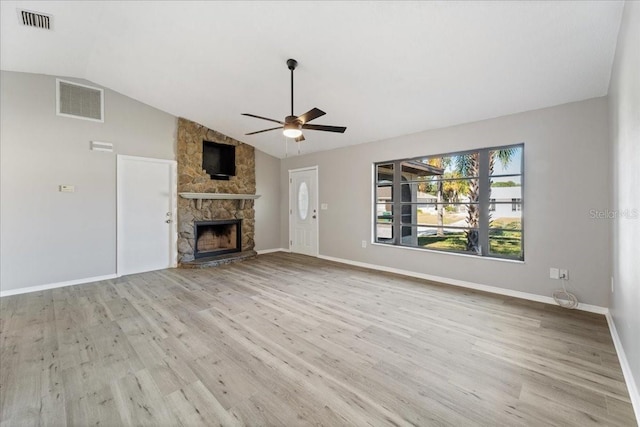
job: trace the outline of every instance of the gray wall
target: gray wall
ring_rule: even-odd
[[[175,117],[107,89],[105,93],[105,122],[101,123],[56,116],[55,111],[55,77],[42,75],[1,71],[0,82],[0,113],[1,199],[0,218],[1,290],[6,290],[114,274],[116,261],[116,154],[121,154],[168,159],[175,159],[176,121]],[[93,152],[88,148],[91,140],[110,142],[115,146],[115,153]],[[59,193],[59,184],[75,185],[76,193]],[[77,81],[95,86],[89,82]]]
[[[56,116],[55,111],[55,76],[2,71],[0,77],[0,285],[2,291],[116,274],[116,154],[169,159],[175,159],[176,117],[105,88],[105,123],[100,123]],[[258,194],[264,195],[255,202],[257,250],[280,247],[279,206],[279,160],[256,149],[256,175]],[[89,150],[89,143],[94,140],[114,143],[114,153],[94,152]],[[76,193],[59,193],[59,184],[75,185]],[[65,78],[96,87],[100,86],[87,81]]]
[[[392,139],[285,159],[281,167],[281,247],[288,247],[288,169],[319,165],[319,203],[328,203],[329,210],[320,210],[319,250],[321,255],[329,256],[547,296],[562,285],[560,281],[549,279],[549,267],[568,268],[570,277],[568,287],[584,303],[608,307],[610,267],[609,225],[605,222],[591,219],[590,210],[604,210],[608,207],[610,187],[609,167],[607,99],[600,98],[400,137]],[[361,248],[361,240],[371,240],[372,216],[372,162],[491,146],[511,144],[525,142],[525,263],[520,263],[376,245]]]
[[[255,149],[256,176],[256,193],[262,196],[255,201],[256,228],[255,226],[255,249],[259,251],[264,250],[280,248],[280,183],[279,179],[280,173],[280,160],[270,155]]]
[[[614,292],[612,296],[610,309],[637,387],[640,386],[640,270],[638,241],[640,243],[640,201],[638,197],[640,185],[640,2],[626,2],[618,40],[609,93],[614,187],[612,205],[612,210],[620,215],[614,220],[610,220],[613,233],[613,262]],[[636,413],[640,413],[640,408],[636,408]]]

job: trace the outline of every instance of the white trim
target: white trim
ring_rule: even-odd
[[[635,381],[622,344],[616,329],[614,320],[610,313],[605,314],[613,341],[627,387],[630,398],[635,414],[636,420],[640,421],[640,393],[636,381]]]
[[[67,80],[56,78],[56,115],[64,117],[72,118],[96,122],[104,123],[105,114],[104,107],[104,89],[98,87],[90,86]],[[101,118],[97,119],[69,114],[63,113],[60,112],[60,82],[95,90],[100,91],[101,114]]]
[[[52,289],[63,287],[95,282],[117,278],[117,274],[111,274],[109,275],[97,276],[61,282],[14,289],[4,291],[0,291],[0,297],[6,297],[8,296],[35,292]]]
[[[375,270],[399,274],[403,275],[451,285],[461,287],[502,295],[524,299],[553,305],[557,305],[552,297],[534,294],[470,282],[406,270],[383,266],[322,255],[318,255],[318,258]],[[577,308],[580,310],[600,314],[605,314],[609,313],[608,308],[594,305],[580,303]]]
[[[319,241],[320,237],[319,230],[320,215],[318,211],[320,206],[319,195],[319,170],[318,165],[293,169],[288,170],[288,202],[289,206],[288,221],[288,246],[287,252],[291,252],[292,232],[292,207],[291,203],[292,195],[292,173],[307,171],[315,171],[315,199],[316,204],[315,208],[316,220],[315,232],[316,234],[314,255],[309,256],[319,257]]]
[[[121,200],[123,183],[121,178],[122,162],[126,160],[130,160],[159,163],[168,164],[171,166],[171,180],[170,184],[171,190],[172,221],[171,226],[171,234],[173,238],[171,243],[170,252],[171,265],[166,268],[175,268],[178,266],[177,257],[177,242],[178,238],[177,221],[177,161],[172,160],[123,155],[117,155],[116,170],[117,179],[116,180],[116,215],[116,274],[119,278],[122,274],[121,270],[123,249],[122,246],[123,240],[122,238],[123,232],[121,228],[122,220],[122,202]]]
[[[284,248],[271,248],[273,249],[268,249],[258,250],[257,253],[259,255],[277,252],[289,252],[289,250]]]
[[[315,166],[303,167],[301,168],[289,169],[289,174],[292,172],[299,172],[309,170],[317,170],[318,168],[318,166],[316,164]]]

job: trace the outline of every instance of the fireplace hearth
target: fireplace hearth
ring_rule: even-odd
[[[194,257],[197,259],[207,257],[211,257],[236,252],[242,251],[242,231],[241,229],[242,221],[238,219],[231,220],[196,221],[194,224],[195,240]]]

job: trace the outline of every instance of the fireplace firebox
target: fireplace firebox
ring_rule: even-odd
[[[194,256],[196,259],[206,257],[210,257],[228,253],[239,252],[242,250],[242,241],[241,220],[235,219],[231,220],[196,221],[194,224],[195,234],[195,245]]]

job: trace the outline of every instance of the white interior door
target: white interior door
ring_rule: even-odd
[[[290,250],[292,252],[315,256],[318,256],[318,225],[317,210],[318,178],[317,167],[307,169],[293,170],[289,171],[290,182],[289,186],[290,202]]]
[[[117,156],[117,191],[118,231],[117,235],[118,259],[117,268],[118,276],[168,268],[176,266],[176,252],[177,231],[174,220],[176,213],[176,161],[126,156]]]

